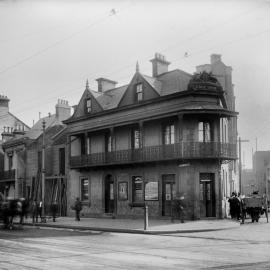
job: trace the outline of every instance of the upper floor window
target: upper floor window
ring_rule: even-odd
[[[110,134],[106,134],[105,142],[106,140],[105,145],[105,151],[108,152],[112,152],[112,136]]]
[[[141,146],[141,134],[140,130],[136,128],[137,129],[133,129],[132,132],[132,148],[135,149],[139,149]]]
[[[91,98],[87,98],[86,101],[86,112],[89,113],[92,111],[92,102]]]
[[[168,124],[163,127],[163,143],[167,145],[170,144],[174,144],[175,142],[175,125],[173,124]]]
[[[199,136],[199,141],[202,142],[210,142],[211,140],[211,126],[209,122],[199,122],[198,133],[199,131],[198,138]]]
[[[138,102],[143,100],[143,87],[142,83],[140,83],[136,85],[136,101]]]
[[[91,137],[90,139],[89,134],[86,139],[86,153],[88,156],[91,152]]]

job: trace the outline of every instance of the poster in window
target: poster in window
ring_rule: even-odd
[[[145,185],[145,200],[158,200],[158,182],[154,181],[150,181],[152,182],[146,182]]]
[[[126,182],[120,182],[118,185],[118,196],[119,200],[127,200],[128,198],[128,183]]]

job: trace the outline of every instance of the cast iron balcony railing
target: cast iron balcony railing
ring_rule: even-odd
[[[0,181],[3,180],[1,181],[6,180],[15,180],[15,169],[11,170],[3,171],[0,172]]]
[[[149,146],[138,149],[134,149],[120,150],[109,152],[94,153],[89,155],[73,156],[70,157],[70,168],[89,167],[107,165],[125,164],[132,163],[149,162],[169,160],[185,159],[212,159],[229,160],[236,159],[236,144],[221,143],[215,142],[182,142],[168,145]]]

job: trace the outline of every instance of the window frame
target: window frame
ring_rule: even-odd
[[[93,106],[92,102],[92,98],[91,97],[87,97],[89,98],[86,98],[85,103],[85,109],[86,113],[91,113],[92,111],[92,104]],[[91,104],[88,103],[89,101],[90,103]]]
[[[210,121],[204,120],[199,120],[198,125],[198,141],[200,142],[207,143],[212,142],[213,136],[212,131],[213,133],[212,124]],[[199,126],[202,125],[202,127]]]
[[[144,202],[144,183],[143,176],[139,175],[133,175],[131,178],[132,186],[131,184],[132,192],[132,202],[135,203],[140,203]],[[135,180],[136,178],[140,178],[142,183],[141,182],[142,190],[142,199],[140,200],[135,200]]]
[[[131,138],[131,148],[134,149],[138,149],[142,148],[142,140],[141,131],[139,127],[138,128],[134,127],[136,128],[132,128],[131,133],[132,131]],[[136,136],[136,131],[138,136],[137,138]]]
[[[175,137],[176,130],[176,126],[174,122],[170,122],[170,123],[163,124],[162,129],[162,141],[164,145],[170,145],[175,144],[175,140],[176,136]],[[172,128],[173,126],[173,130]]]
[[[135,88],[136,92],[136,102],[140,102],[143,101],[143,83],[137,83]]]

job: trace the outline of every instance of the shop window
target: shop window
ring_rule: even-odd
[[[200,142],[210,142],[211,140],[211,127],[209,122],[199,122],[198,131],[198,137]]]
[[[167,145],[170,144],[174,144],[175,142],[175,125],[173,124],[167,124],[169,125],[164,125],[163,130],[163,143]]]
[[[136,101],[138,102],[143,100],[143,87],[142,83],[140,83],[136,85]]]
[[[81,201],[89,201],[89,182],[88,178],[81,178],[80,185],[81,183]]]
[[[132,182],[133,198],[133,202],[142,202],[144,198],[143,197],[143,181],[141,176],[133,176],[132,178]]]

